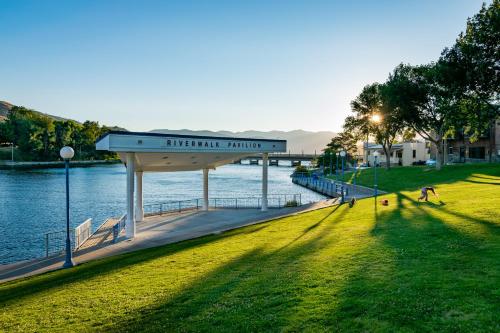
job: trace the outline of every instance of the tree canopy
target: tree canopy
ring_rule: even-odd
[[[386,166],[390,166],[388,153],[396,139],[408,139],[415,133],[432,143],[436,149],[436,165],[439,170],[444,161],[444,139],[459,131],[468,135],[468,139],[472,142],[476,140],[491,128],[500,115],[500,0],[495,0],[489,5],[484,4],[478,14],[468,19],[465,32],[461,33],[453,46],[445,48],[437,60],[428,64],[419,65],[399,64],[384,83],[374,83],[366,85],[359,94],[351,103],[353,114],[345,119],[344,131],[361,141],[371,136],[376,142],[382,145],[387,159]],[[490,147],[490,159],[494,148]],[[376,114],[378,122],[373,121]]]
[[[100,126],[97,122],[91,121],[87,121],[82,124],[72,120],[57,120],[45,115],[23,107],[14,106],[9,112],[5,121],[0,123],[0,144],[14,144],[25,159],[42,161],[59,160],[59,149],[68,144],[75,149],[75,158],[81,160],[106,159],[117,157],[112,153],[101,151],[96,151],[95,144],[97,138],[107,132],[111,129],[105,126]]]

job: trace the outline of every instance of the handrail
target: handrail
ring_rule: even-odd
[[[302,173],[296,173],[291,175],[292,181],[293,182],[315,191],[331,197],[341,197],[341,203],[345,202],[345,197],[349,195],[349,187],[343,182],[330,179],[319,176],[317,174],[309,175]]]
[[[66,230],[62,230],[58,231],[49,232],[44,234],[45,257],[49,257],[50,255],[62,253],[65,249],[66,241]],[[74,229],[70,229],[70,234],[72,249],[74,249]]]
[[[75,228],[74,233],[74,237],[75,241],[74,248],[77,249],[92,235],[92,218],[89,218]]]
[[[114,224],[112,228],[113,232],[113,243],[116,243],[121,232],[125,227],[126,221],[126,214],[125,214],[121,216],[115,225]]]
[[[203,199],[188,199],[190,200],[173,201],[161,202],[144,205],[144,216],[161,215],[165,213],[180,212],[190,210],[198,210],[202,207]],[[231,208],[235,209],[246,208],[262,208],[262,198],[259,196],[252,196],[250,197],[229,197],[209,198],[209,207],[214,208]],[[297,206],[301,206],[301,194],[272,194],[268,196],[268,208],[279,208]]]

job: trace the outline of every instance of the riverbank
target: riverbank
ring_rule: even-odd
[[[137,234],[133,241],[126,241],[121,235],[117,244],[112,244],[112,236],[99,242],[86,243],[73,254],[73,260],[78,265],[83,263],[116,255],[183,241],[198,238],[209,235],[216,235],[246,226],[263,223],[309,211],[328,207],[338,202],[334,200],[325,200],[297,207],[285,207],[278,209],[273,209],[263,212],[259,209],[251,208],[236,209],[232,208],[212,208],[208,211],[196,211],[176,212],[165,215],[155,215],[147,217],[137,225]],[[56,256],[6,265],[0,265],[0,283],[24,277],[31,276],[60,269],[65,259],[64,255],[56,255]]]
[[[65,180],[63,168],[44,168],[46,169],[0,170],[0,201],[3,205],[0,214],[0,265],[27,259],[37,258],[45,255],[44,233],[61,231],[66,229],[65,204]],[[72,229],[91,217],[95,226],[99,225],[111,216],[121,216],[126,210],[126,168],[121,164],[103,164],[90,167],[71,167],[70,172],[70,204],[71,210],[70,223]],[[196,199],[202,197],[202,173],[198,170],[184,172],[158,173],[144,173],[143,186],[144,205],[150,205],[173,201]],[[239,165],[229,164],[211,172],[210,177],[209,198],[231,198],[256,197],[261,195],[261,166]],[[290,179],[293,167],[269,167],[269,196],[287,193],[296,193],[301,195],[302,203],[317,202],[325,197],[292,183]]]
[[[21,162],[0,160],[0,169],[34,169],[57,168],[64,168],[64,161],[53,161],[43,162],[39,161]],[[103,165],[116,164],[121,162],[118,158],[113,160],[94,160],[74,161],[70,161],[70,165],[73,167],[88,167],[98,165]]]
[[[343,205],[317,210],[231,231],[93,261],[65,270],[61,270],[0,285],[0,331],[97,331],[122,332],[151,331],[378,331],[411,332],[424,331],[449,332],[498,331],[498,278],[500,271],[499,197],[500,171],[495,164],[478,170],[475,166],[456,167],[437,172],[405,167],[398,170],[402,178],[392,178],[396,169],[387,172],[387,180],[380,179],[381,189],[393,188],[394,192],[383,196],[390,205],[375,205],[373,199],[361,199],[353,207]],[[415,183],[434,184],[439,190],[440,198],[431,198],[429,202],[417,202],[419,190]],[[243,170],[231,165],[225,169]],[[162,228],[176,225],[168,222]]]

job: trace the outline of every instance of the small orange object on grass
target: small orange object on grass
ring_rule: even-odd
[[[388,203],[388,199],[383,199],[379,202],[383,205],[386,206],[388,206],[389,202]]]

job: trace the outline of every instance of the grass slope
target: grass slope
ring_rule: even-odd
[[[419,168],[400,168],[380,177],[381,188],[388,190],[409,189],[382,196],[390,201],[390,206],[376,206],[373,199],[360,200],[351,210],[346,205],[306,213],[221,234],[119,256],[15,282],[0,285],[0,331],[98,331],[115,332],[160,331],[394,331],[408,332],[429,331],[499,331],[500,292],[500,169],[497,165],[468,166],[445,169],[440,173]],[[416,203],[415,198],[422,183],[437,184],[443,202]],[[400,180],[392,181],[397,173]]]
[[[480,174],[484,172],[488,174],[492,173],[497,176],[500,169],[500,164],[490,164],[482,163],[480,164],[473,164],[451,165],[443,166],[442,170],[438,171],[433,167],[418,166],[406,167],[398,167],[388,170],[384,168],[377,168],[377,181],[378,187],[382,190],[390,192],[395,192],[403,190],[417,190],[425,186],[434,186],[439,187],[440,184],[447,185],[459,181],[464,181],[468,183],[472,183],[489,184],[488,178],[481,178]],[[357,184],[373,187],[374,183],[374,168],[359,170],[356,177]],[[346,181],[352,182],[353,173],[346,173],[345,176]],[[478,179],[467,179],[470,175],[476,173]]]

